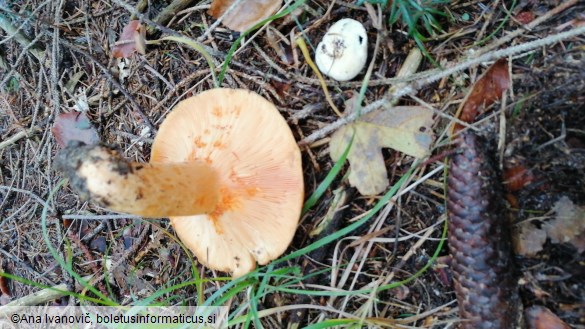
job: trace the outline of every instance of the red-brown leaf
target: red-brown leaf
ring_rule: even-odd
[[[291,86],[291,84],[287,82],[285,83],[277,81],[272,81],[271,84],[274,88],[276,92],[281,98],[285,98]]]
[[[52,133],[59,146],[64,147],[71,141],[80,141],[86,144],[91,145],[99,143],[99,138],[96,131],[91,124],[84,112],[71,112],[67,113],[63,113],[58,115],[51,130]]]
[[[0,292],[7,297],[12,297],[11,294],[9,287],[9,282],[8,278],[4,277],[5,276],[0,276]]]
[[[135,51],[141,54],[145,55],[145,28],[140,24],[138,20],[132,20],[125,26],[121,35],[119,39],[114,46],[112,52],[113,57],[118,58],[127,58],[131,56]]]
[[[282,1],[276,0],[246,0],[241,1],[240,5],[223,18],[223,24],[232,30],[242,32],[247,30],[259,22],[271,16],[279,9],[282,4]],[[226,11],[236,0],[214,0],[211,5],[208,14],[217,19],[223,15]]]
[[[468,123],[473,123],[478,115],[484,112],[485,109],[501,98],[503,94],[510,84],[510,78],[506,59],[500,59],[489,68],[475,83],[471,91],[467,96],[462,104],[462,109],[460,113],[459,119]],[[456,125],[455,131],[461,129],[461,125]]]
[[[514,192],[520,190],[524,187],[531,183],[534,179],[534,175],[527,168],[522,165],[518,165],[506,169],[503,174],[504,182],[505,186],[509,192]]]

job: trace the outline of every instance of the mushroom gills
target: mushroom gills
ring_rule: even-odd
[[[152,218],[174,216],[185,216],[210,213],[214,211],[219,200],[219,183],[218,174],[203,161],[172,163],[140,163],[130,162],[122,158],[119,153],[101,145],[77,145],[70,145],[61,151],[56,160],[56,164],[59,170],[63,171],[70,180],[70,184],[83,200],[94,200],[101,205],[115,211],[133,214]]]

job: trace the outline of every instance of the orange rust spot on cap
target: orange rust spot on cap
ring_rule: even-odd
[[[201,150],[196,149],[194,150],[192,150],[192,151],[187,158],[188,161],[203,161],[208,164],[211,165],[213,161],[210,157],[210,155],[203,157],[203,154],[198,154],[204,152],[198,152]]]
[[[226,147],[226,145],[220,141],[215,141],[213,144],[214,147],[221,149],[225,149]]]
[[[257,194],[262,190],[256,187],[249,187],[245,189],[245,192],[248,197],[253,197],[257,195]]]
[[[237,208],[239,204],[238,199],[233,193],[223,186],[220,191],[221,198],[214,211],[209,214],[209,218],[211,219],[218,234],[223,234],[224,232],[223,228],[219,222],[219,218],[227,211],[231,211]]]
[[[211,114],[212,112],[212,115],[217,117],[220,118],[224,115],[223,114],[220,107],[218,106],[217,106],[213,108]]]
[[[199,147],[200,148],[204,147],[208,144],[204,142],[203,142],[201,137],[199,136],[195,138],[193,142],[195,146]]]

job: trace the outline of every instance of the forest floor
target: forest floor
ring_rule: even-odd
[[[309,0],[294,12],[264,26],[244,38],[227,67],[222,87],[250,89],[272,102],[285,117],[301,147],[306,197],[312,194],[336,164],[329,155],[330,127],[341,118],[331,108],[318,78],[294,43],[301,30],[311,53],[330,25],[347,16],[363,23],[368,33],[368,65],[374,65],[364,96],[364,106],[394,96],[392,86],[416,88],[400,95],[398,105],[424,105],[435,110],[432,126],[434,139],[428,156],[421,160],[391,149],[382,150],[390,184],[382,196],[362,196],[347,182],[348,163],[329,184],[322,198],[302,216],[297,232],[285,256],[305,249],[285,262],[262,267],[234,285],[227,274],[206,269],[181,245],[167,219],[148,220],[116,213],[80,199],[54,167],[54,157],[61,149],[50,130],[59,114],[82,110],[102,143],[115,146],[126,158],[147,163],[156,130],[177,101],[216,87],[206,59],[187,45],[173,40],[147,44],[145,54],[115,59],[111,52],[122,30],[135,15],[148,27],[147,41],[177,33],[205,44],[219,72],[238,35],[220,25],[210,31],[214,19],[207,14],[209,0],[172,13],[169,21],[154,22],[171,1],[159,1],[143,8],[133,1],[0,1],[0,19],[18,29],[0,31],[0,272],[8,274],[0,279],[2,305],[58,283],[79,294],[45,301],[49,305],[79,305],[91,297],[123,305],[155,304],[229,305],[231,326],[262,325],[267,328],[305,327],[320,322],[326,327],[361,324],[365,327],[416,328],[455,328],[458,307],[448,271],[436,259],[449,253],[445,238],[448,130],[459,107],[477,79],[498,59],[507,59],[512,80],[505,96],[482,113],[473,128],[491,145],[493,160],[504,174],[520,173],[520,183],[502,193],[516,240],[547,226],[559,212],[558,202],[566,196],[580,215],[569,240],[555,241],[550,236],[536,249],[518,251],[515,260],[523,306],[543,305],[575,328],[585,328],[585,230],[585,145],[585,33],[549,41],[545,38],[585,26],[585,1],[456,1],[436,7],[445,15],[437,17],[442,29],[423,43],[428,53],[413,78],[394,79],[408,54],[417,47],[402,19],[389,27],[388,10],[353,2]],[[366,69],[353,80],[343,83],[324,77],[334,105],[343,110],[345,101],[361,88]],[[352,230],[325,244],[321,239],[363,220],[369,218]],[[331,219],[324,233],[313,237],[310,233],[326,218]],[[545,44],[525,50],[520,45],[543,39]],[[97,273],[86,289],[78,278]],[[442,69],[463,65],[451,74],[441,75]],[[379,14],[382,18],[382,26],[373,23]]]

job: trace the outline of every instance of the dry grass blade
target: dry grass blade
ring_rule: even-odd
[[[303,38],[299,36],[295,41],[298,47],[300,48],[305,60],[306,60],[308,65],[310,66],[312,70],[317,76],[321,84],[322,89],[328,102],[330,106],[339,117],[343,117],[342,113],[339,110],[336,106],[331,97],[324,79],[320,71],[312,60],[309,52],[305,42]]]

